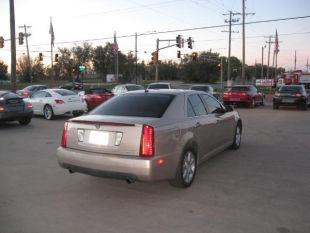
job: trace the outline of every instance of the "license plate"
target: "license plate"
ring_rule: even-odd
[[[100,131],[90,131],[89,136],[88,142],[91,144],[99,145],[103,146],[107,146],[108,144],[109,138],[109,134],[108,132]]]
[[[284,103],[294,103],[295,100],[293,99],[288,99],[286,98],[281,101]]]

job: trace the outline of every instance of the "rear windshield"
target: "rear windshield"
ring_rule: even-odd
[[[140,117],[144,117],[161,118],[164,113],[175,96],[170,94],[162,94],[140,93],[135,94],[130,94],[118,96],[111,99],[90,113],[92,115],[106,115],[121,116]]]
[[[61,90],[54,90],[54,92],[62,96],[76,95],[76,93],[72,91],[63,89]]]
[[[236,87],[232,87],[231,90],[231,91],[235,92],[244,91],[248,91],[251,89],[249,87],[245,86],[234,86]]]
[[[192,90],[203,91],[207,92],[211,90],[212,89],[208,86],[194,86],[190,89]]]
[[[296,92],[300,92],[302,91],[302,87],[300,86],[282,86],[279,90],[279,92],[291,92],[295,93]]]
[[[143,90],[145,89],[143,87],[138,85],[137,86],[133,86],[129,85],[131,86],[126,86],[126,88],[128,91]]]
[[[105,89],[91,89],[85,92],[88,94],[88,93],[95,94],[110,93],[111,93],[109,90]]]
[[[35,90],[36,87],[34,86],[30,86],[26,87],[22,90],[26,90],[31,91]]]
[[[169,89],[169,85],[167,84],[150,84],[148,87],[148,89]]]

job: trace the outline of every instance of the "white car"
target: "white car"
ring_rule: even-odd
[[[170,83],[166,83],[160,82],[158,83],[153,83],[149,84],[147,88],[148,90],[151,89],[173,89]]]
[[[72,91],[64,89],[45,89],[35,93],[29,98],[25,101],[32,103],[34,114],[39,115],[43,115],[47,120],[51,120],[56,115],[61,115],[69,113],[73,113],[73,116],[78,116],[83,114],[87,109],[87,105],[83,99],[78,95]]]

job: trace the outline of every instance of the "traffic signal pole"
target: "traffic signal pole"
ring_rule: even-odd
[[[27,34],[27,28],[31,28],[31,26],[26,26],[24,23],[24,26],[20,26],[20,28],[24,28],[24,34],[26,41],[27,55],[28,59],[29,75],[30,79],[30,83],[32,83],[33,80],[32,75],[32,69],[31,64],[29,51],[28,40],[28,36],[30,36],[30,34]]]

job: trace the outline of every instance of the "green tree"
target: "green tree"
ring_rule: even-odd
[[[2,61],[0,59],[0,80],[7,80],[8,78],[7,74],[8,70],[8,66]]]
[[[31,79],[29,73],[30,73],[29,70],[28,60],[27,56],[22,56],[18,58],[17,63],[17,68],[16,72],[19,77],[20,75],[20,79],[25,82],[30,82]],[[45,78],[44,66],[43,66],[42,62],[37,59],[34,60],[30,59],[32,71],[31,76],[32,74],[33,80],[33,81],[44,80]]]

